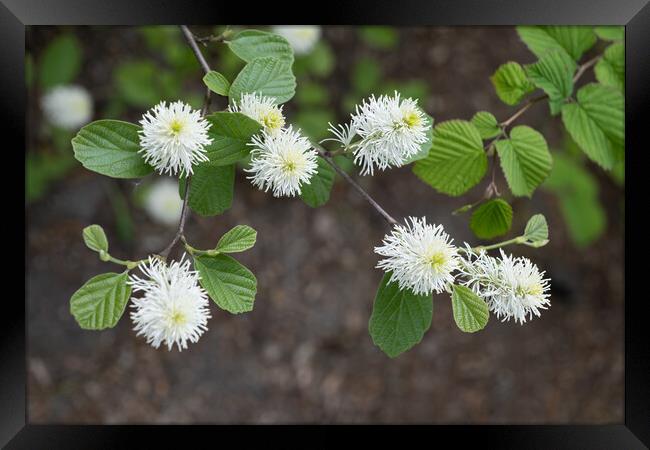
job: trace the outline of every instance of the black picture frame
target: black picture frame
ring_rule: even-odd
[[[650,103],[650,6],[647,0],[499,0],[382,1],[328,2],[316,12],[314,4],[295,5],[267,2],[259,5],[249,2],[235,10],[236,2],[147,0],[76,0],[58,1],[36,0],[0,0],[1,65],[0,75],[2,130],[14,138],[15,146],[6,145],[2,152],[16,158],[16,167],[24,161],[25,125],[26,90],[24,77],[25,25],[102,25],[247,23],[251,22],[428,25],[605,24],[626,26],[626,195],[628,205],[643,201],[644,197],[639,175],[642,167],[641,155],[649,151],[648,133],[642,133]],[[442,426],[373,427],[373,435],[388,443],[408,435],[409,439],[424,438],[433,445],[441,439],[453,439],[456,445],[474,441],[484,448],[597,449],[633,449],[650,447],[650,334],[647,317],[643,312],[647,297],[641,290],[643,263],[634,263],[643,250],[643,230],[645,219],[634,216],[643,209],[627,206],[625,226],[626,283],[625,288],[625,409],[624,423],[604,425]],[[194,427],[30,425],[26,413],[26,338],[25,305],[5,290],[0,343],[1,348],[0,409],[0,443],[12,449],[61,448],[129,448],[137,442],[133,434],[145,434],[167,444],[196,442],[205,436],[216,445],[219,434],[209,426]],[[22,232],[27,242],[25,226],[19,215],[6,212],[15,219],[2,221],[2,235],[8,241]],[[306,427],[317,436],[309,441],[319,448],[341,440],[329,427]],[[273,437],[287,427],[253,427],[253,434],[247,426],[240,447],[258,434]],[[338,431],[351,432],[351,427],[340,427]],[[288,19],[286,9],[298,15]],[[7,197],[18,195],[4,191]]]

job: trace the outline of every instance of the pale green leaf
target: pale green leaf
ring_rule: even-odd
[[[128,271],[121,273],[106,273],[93,277],[74,293],[70,300],[70,311],[81,328],[92,330],[100,330],[114,327],[123,314],[131,293],[131,288],[127,283]]]
[[[625,49],[623,43],[619,42],[611,45],[606,49],[603,55],[594,68],[596,78],[601,84],[614,87],[624,93],[625,87]]]
[[[571,26],[561,25],[559,26],[518,26],[517,31],[520,37],[531,51],[540,59],[547,51],[555,49],[560,49],[566,52],[574,61],[578,61],[584,52],[591,48],[595,43],[597,39],[591,26]]]
[[[548,241],[549,236],[548,225],[545,216],[541,214],[536,214],[531,217],[527,223],[524,232],[524,238],[531,244],[536,244],[533,246],[544,246]]]
[[[599,38],[606,40],[624,40],[625,34],[625,30],[624,26],[599,26],[594,28],[594,31]]]
[[[577,102],[564,105],[562,109],[562,117],[564,125],[571,136],[581,149],[594,161],[606,169],[611,169],[617,157],[617,153],[623,151],[625,138],[624,133],[624,99],[620,91],[615,88],[593,83],[584,86],[577,92]]]
[[[42,88],[46,90],[58,85],[67,84],[73,81],[79,72],[81,65],[82,52],[81,47],[76,37],[70,34],[63,34],[54,39],[46,48],[38,63],[39,73],[39,81]]]
[[[501,65],[497,70],[490,78],[498,96],[503,102],[509,105],[516,105],[529,93],[533,91],[535,87],[528,79],[524,70],[520,64],[515,62],[508,62]]]
[[[212,216],[220,214],[229,209],[232,205],[234,187],[235,165],[225,166],[215,166],[206,164],[202,164],[194,168],[194,172],[191,181],[188,203],[191,210],[202,216]],[[185,189],[185,178],[179,181],[179,190],[181,197],[184,197]]]
[[[471,121],[477,129],[482,139],[489,139],[493,138],[497,136],[501,133],[501,129],[498,124],[497,120],[494,115],[488,112],[484,111],[479,111],[472,117]]]
[[[513,214],[511,206],[502,199],[498,198],[489,200],[476,209],[472,215],[470,222],[470,227],[477,237],[483,239],[490,239],[507,233],[511,227]]]
[[[300,197],[306,204],[313,208],[314,208],[324,205],[329,199],[331,190],[334,182],[335,176],[334,170],[322,157],[318,157],[317,162],[318,166],[317,173],[313,175],[308,184],[306,183],[301,186],[301,190]]]
[[[577,67],[575,62],[562,50],[555,49],[547,52],[541,57],[538,62],[526,66],[526,71],[529,78],[535,86],[542,89],[548,95],[551,114],[555,115],[560,112],[561,104],[573,93],[573,77]]]
[[[212,91],[218,94],[223,96],[227,96],[230,88],[230,82],[220,73],[213,70],[207,73],[203,78],[205,85]]]
[[[294,59],[293,49],[285,38],[277,34],[258,30],[243,30],[227,40],[226,43],[230,50],[246,62],[250,62],[254,59],[260,57],[273,57],[291,64]]]
[[[569,237],[579,247],[584,247],[592,243],[602,236],[606,228],[606,214],[599,198],[598,181],[583,165],[560,153],[555,153],[553,171],[543,186],[556,194],[560,205],[560,209],[568,230]]]
[[[243,93],[252,93],[257,92],[265,96],[275,98],[277,103],[281,104],[291,99],[295,93],[296,81],[291,69],[291,63],[286,61],[271,57],[260,57],[252,60],[245,66],[237,76],[231,85],[229,93],[230,101],[239,101]]]
[[[222,236],[218,242],[216,250],[222,253],[231,253],[242,252],[253,247],[256,241],[257,231],[251,227],[246,225],[237,225]]]
[[[257,290],[257,281],[254,275],[244,266],[228,255],[220,254],[215,256],[199,256],[194,258],[194,264],[200,275],[200,283],[219,307],[231,313],[237,314],[253,310],[255,297]]]
[[[210,123],[208,134],[212,141],[206,148],[207,155],[212,165],[224,166],[232,164],[246,157],[250,152],[250,146],[246,145],[251,141],[252,136],[258,133],[261,129],[261,125],[256,121],[248,117],[241,113],[233,112],[217,112],[206,116],[206,120]]]
[[[94,224],[84,228],[82,232],[83,239],[87,247],[94,251],[98,252],[103,251],[107,252],[109,247],[108,246],[108,242],[104,231],[102,227],[98,225]]]
[[[72,145],[75,157],[85,168],[104,175],[116,178],[140,178],[152,172],[153,168],[147,164],[139,153],[140,147],[140,137],[138,133],[141,128],[135,124],[114,120],[99,120],[84,126],[72,140]]]
[[[416,162],[413,171],[420,179],[441,192],[454,196],[461,195],[479,182],[485,174],[487,167],[487,159],[478,130],[471,122],[456,120],[439,123],[433,130],[432,147],[427,157]]]
[[[531,196],[533,192],[546,178],[550,172],[552,165],[552,158],[544,137],[537,131],[527,126],[515,126],[510,133],[510,139],[496,142],[496,146],[502,168],[511,191],[515,196]]]
[[[461,285],[454,285],[452,295],[452,308],[454,320],[459,328],[464,332],[472,333],[483,329],[486,325],[489,319],[489,310],[485,301],[483,300],[470,289]]]
[[[376,345],[391,358],[395,357],[408,350],[421,341],[425,332],[429,329],[432,320],[433,308],[432,295],[416,295],[407,289],[401,290],[396,282],[389,283],[391,272],[385,274],[379,286],[374,302],[372,314],[369,321],[369,331],[374,344]]]

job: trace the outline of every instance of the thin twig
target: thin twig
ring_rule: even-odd
[[[182,211],[177,230],[171,242],[158,254],[166,259],[173,248],[184,235],[184,227],[189,214],[189,208],[188,204],[191,185],[191,174],[186,177],[185,192],[183,200]],[[192,49],[198,61],[202,68],[206,73],[210,71],[210,68],[198,47],[194,36],[186,26],[183,25],[180,27],[186,40]],[[211,96],[211,91],[207,88],[202,109],[202,116],[206,115],[210,106]]]
[[[343,170],[332,160],[331,155],[328,151],[317,145],[313,145],[319,153],[334,169],[338,173],[348,182],[374,207],[389,223],[394,224],[398,223],[395,219],[386,212],[376,201]],[[211,70],[208,64],[196,43],[196,38],[186,26],[182,25],[181,28],[198,61],[202,67],[205,73],[207,73]]]
[[[332,166],[336,172],[355,188],[361,195],[365,199],[391,224],[397,224],[398,222],[379,205],[372,197],[341,168],[333,161],[329,152],[321,147],[314,144],[314,147],[330,166]]]

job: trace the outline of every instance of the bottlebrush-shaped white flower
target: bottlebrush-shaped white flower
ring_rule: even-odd
[[[284,127],[285,123],[285,119],[282,112],[282,106],[276,105],[276,98],[264,96],[258,93],[243,93],[240,98],[239,102],[235,101],[228,108],[230,112],[239,112],[255,120],[262,125],[267,132],[273,133],[278,131]]]
[[[136,334],[145,336],[147,343],[158,349],[164,343],[170,351],[175,344],[180,351],[187,348],[188,342],[196,343],[207,327],[207,320],[211,317],[208,307],[208,298],[206,293],[198,284],[199,276],[198,272],[190,270],[190,261],[182,259],[167,265],[161,260],[150,257],[148,263],[144,263],[139,266],[146,279],[131,275],[128,281],[134,292],[140,291],[145,293],[141,298],[132,298],[132,307],[136,309],[131,314]]]
[[[77,85],[66,85],[54,87],[44,95],[41,101],[42,110],[47,120],[53,125],[60,128],[68,130],[74,130],[86,124],[91,120],[93,111],[93,103],[92,98],[86,89]]]
[[[417,101],[410,98],[401,100],[399,92],[395,92],[394,96],[381,96],[376,99],[374,95],[356,107],[356,113],[352,115],[352,127],[362,139],[353,146],[354,162],[362,167],[362,175],[374,173],[375,167],[381,170],[391,167],[398,167],[404,165],[409,158],[419,152],[421,146],[427,139],[428,124],[425,115],[417,106]]]
[[[263,130],[261,134],[253,136],[252,141],[249,145],[253,147],[251,154],[251,168],[245,170],[253,175],[249,177],[255,186],[265,191],[272,189],[273,196],[277,197],[284,196],[294,196],[301,193],[301,187],[302,183],[308,183],[317,170],[317,154],[308,139],[301,135],[299,131],[294,131],[291,126],[272,134]]]
[[[193,174],[193,165],[208,160],[205,147],[213,141],[208,136],[210,123],[201,117],[200,113],[181,101],[173,102],[169,106],[163,101],[144,114],[140,122],[142,126],[140,142],[144,159],[149,164],[159,173],[166,173],[172,175]]]
[[[419,295],[437,293],[447,290],[449,286],[454,280],[453,272],[458,268],[458,251],[441,225],[427,224],[424,217],[420,219],[411,216],[405,225],[395,225],[391,233],[384,236],[383,245],[374,249],[376,253],[386,257],[379,262],[376,267],[392,273],[390,282],[396,281],[401,289],[408,289]]]
[[[277,26],[273,27],[273,32],[282,36],[287,40],[294,50],[295,54],[306,54],[311,51],[320,38],[321,34],[321,28],[318,26],[300,26],[290,25],[288,26]]]
[[[180,197],[177,182],[168,178],[163,178],[158,180],[150,187],[144,202],[145,211],[156,221],[164,225],[177,225],[181,217],[183,201]]]
[[[549,280],[544,278],[544,272],[540,272],[536,265],[524,257],[513,257],[500,250],[501,258],[495,258],[488,255],[484,251],[478,254],[467,248],[471,259],[464,263],[461,270],[468,280],[462,283],[473,289],[475,293],[485,299],[491,311],[503,321],[513,319],[521,324],[525,323],[527,319],[540,316],[540,310],[550,307]]]

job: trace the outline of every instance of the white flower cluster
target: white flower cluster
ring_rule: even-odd
[[[211,317],[208,307],[209,302],[206,292],[198,285],[199,273],[190,270],[190,261],[183,258],[168,265],[158,259],[150,257],[148,263],[138,266],[146,278],[144,280],[132,274],[128,280],[134,292],[140,291],[145,293],[141,298],[132,297],[132,306],[134,310],[131,315],[137,335],[144,335],[146,342],[157,348],[164,343],[170,351],[175,344],[180,351],[187,348],[188,341],[196,343],[207,327],[207,320]]]
[[[277,26],[273,27],[273,31],[287,39],[296,54],[301,55],[309,53],[314,47],[320,38],[321,34],[321,28],[318,26],[304,26],[289,25],[285,26]]]
[[[540,272],[536,265],[526,258],[522,257],[513,257],[500,250],[501,258],[493,258],[483,251],[477,254],[468,250],[471,261],[464,265],[462,272],[468,279],[463,283],[487,301],[488,305],[498,318],[503,318],[504,321],[513,318],[515,322],[524,323],[535,316],[540,317],[540,309],[546,309],[550,304],[549,279],[544,278],[544,272]]]
[[[41,101],[41,106],[46,119],[53,125],[60,128],[68,130],[74,130],[86,124],[91,120],[93,112],[93,103],[92,98],[86,89],[77,85],[65,85],[54,87],[45,94]]]
[[[146,113],[140,122],[142,126],[140,142],[142,148],[139,152],[143,153],[144,160],[154,168],[160,174],[180,175],[193,173],[193,166],[208,159],[205,146],[212,143],[212,139],[207,136],[211,124],[201,117],[200,111],[194,110],[188,105],[180,101],[175,102],[168,105],[163,101]]]
[[[410,98],[402,99],[397,91],[391,96],[383,95],[377,98],[373,95],[356,107],[356,111],[351,117],[351,124],[339,127],[338,131],[334,126],[329,127],[335,138],[330,139],[340,143],[353,151],[355,164],[360,165],[362,175],[368,174],[373,175],[375,168],[382,170],[392,167],[399,167],[407,163],[410,158],[419,152],[422,144],[426,142],[430,125],[427,121],[424,113],[418,106],[416,100]],[[361,139],[352,144],[352,140],[358,135]]]
[[[376,266],[391,274],[389,282],[397,282],[400,289],[407,289],[418,295],[428,295],[445,291],[450,292],[457,278],[459,283],[469,287],[479,296],[485,300],[490,310],[504,321],[512,318],[521,324],[525,323],[527,318],[540,317],[540,309],[545,309],[550,305],[549,280],[544,278],[544,272],[540,272],[536,265],[526,258],[508,256],[501,250],[501,258],[490,257],[485,251],[477,253],[466,244],[466,249],[456,248],[441,225],[428,224],[425,218],[416,218],[410,217],[405,225],[395,225],[391,233],[386,235],[381,246],[375,248],[375,252],[384,257]]]
[[[285,119],[282,113],[282,108],[276,105],[275,99],[261,95],[257,93],[251,94],[242,94],[240,101],[235,103],[228,109],[232,112],[239,112],[255,120],[262,125],[262,131],[253,137],[248,145],[252,147],[250,168],[245,170],[252,175],[248,177],[256,187],[266,192],[270,189],[275,197],[300,195],[302,184],[308,184],[312,176],[316,173],[317,165],[317,153],[307,138],[302,135],[299,130],[294,130],[291,125],[285,128]]]
[[[158,180],[150,187],[144,200],[144,207],[148,214],[156,221],[163,225],[170,226],[177,225],[181,217],[183,201],[180,197],[179,193],[178,184],[176,181],[169,178],[163,178]]]

